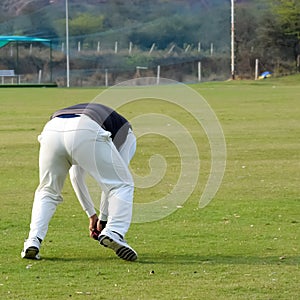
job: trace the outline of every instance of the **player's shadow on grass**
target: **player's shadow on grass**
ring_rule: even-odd
[[[287,265],[300,265],[300,256],[285,256],[287,257],[271,256],[261,257],[257,256],[253,256],[231,255],[233,256],[223,255],[202,256],[194,255],[176,255],[164,254],[159,257],[155,256],[154,258],[151,254],[142,256],[139,258],[138,262],[142,264],[174,264],[181,265],[200,264],[216,265],[220,264],[235,265],[278,265],[282,264]]]
[[[285,257],[271,256],[262,257],[256,256],[248,256],[234,255],[230,256],[222,255],[202,256],[194,255],[173,255],[164,253],[158,257],[157,254],[153,256],[150,254],[145,255],[141,254],[136,262],[132,263],[145,264],[178,265],[219,265],[223,264],[230,265],[298,265],[300,264],[300,256],[289,256]],[[113,255],[111,256],[88,256],[84,257],[80,256],[66,257],[50,257],[45,256],[41,258],[47,261],[64,262],[85,261],[96,262],[103,261],[101,262],[116,261],[120,261],[118,257]],[[121,261],[126,262],[122,260]]]

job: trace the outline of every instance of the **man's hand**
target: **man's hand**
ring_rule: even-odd
[[[98,219],[97,215],[96,214],[90,217],[90,223],[89,227],[90,233],[90,237],[96,240],[98,240],[98,237],[103,229],[105,228],[107,222],[106,221],[102,221]]]
[[[94,229],[98,228],[97,227],[97,224],[98,218],[96,214],[92,215],[89,219],[89,228],[90,232]]]
[[[98,218],[96,214],[95,214],[89,218],[89,225],[90,237],[96,239],[97,239],[97,238],[99,234],[99,231],[98,233],[97,228]]]

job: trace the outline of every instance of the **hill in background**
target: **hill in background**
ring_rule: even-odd
[[[65,3],[65,0],[2,0],[0,4],[0,9],[2,16],[2,18],[6,17],[6,18],[18,16],[24,14],[38,10],[54,4]],[[202,7],[207,8],[226,2],[227,0],[192,0],[187,0],[183,1],[177,0],[155,0],[150,2],[155,5],[158,5],[167,3],[171,5],[175,5],[182,4],[186,5],[193,6],[197,5]],[[122,4],[122,1],[95,0],[86,0],[83,4],[90,5],[105,5],[109,3],[113,3],[118,5]],[[143,6],[149,1],[134,0],[126,1],[126,5],[130,6],[134,5],[138,5]],[[82,4],[82,0],[69,0],[69,4],[76,4],[74,5]]]
[[[208,45],[213,42],[216,47],[225,49],[229,47],[230,25],[230,1],[226,0],[155,0],[151,1],[141,0],[114,1],[102,0],[69,0],[69,15],[70,41],[76,43],[89,43],[99,41],[112,44],[116,41],[127,45],[130,41],[144,49],[149,48],[154,42],[160,50],[174,44],[183,47],[184,44],[196,44],[200,42]],[[65,0],[2,0],[0,4],[0,35],[25,35],[49,38],[58,43],[65,39]]]

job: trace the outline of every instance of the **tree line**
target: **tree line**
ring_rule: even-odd
[[[254,62],[257,58],[260,60],[262,69],[268,69],[276,73],[282,74],[286,74],[300,70],[300,1],[296,0],[270,0],[262,4],[257,1],[255,6],[251,6],[250,4],[237,6],[236,15],[236,41],[237,71],[246,74],[254,71]]]
[[[224,61],[228,61],[230,50],[230,0],[196,1],[191,0],[181,1],[147,1],[143,0],[113,1],[70,1],[69,22],[70,44],[73,49],[79,42],[84,50],[84,44],[94,44],[100,41],[102,45],[107,44],[113,45],[117,40],[120,45],[127,45],[131,43],[146,53],[138,52],[138,62],[149,62],[148,52],[154,42],[156,50],[171,49],[174,44],[183,50],[189,45],[195,49],[200,41],[202,47],[208,49],[212,43],[218,54],[218,61],[223,54]],[[267,70],[280,74],[287,74],[300,70],[300,0],[269,0],[265,1],[251,0],[235,0],[235,41],[236,71],[238,76],[245,77],[252,77],[254,72],[255,60],[259,58],[261,71]],[[5,35],[13,34],[38,36],[51,39],[58,49],[65,40],[65,12],[64,1],[59,1],[37,10],[28,11],[22,15],[12,19],[2,19],[0,23],[0,34]],[[159,58],[161,64],[165,60],[169,65],[201,59],[193,52],[189,58],[189,53],[174,51],[173,56]],[[120,62],[125,64],[137,60],[124,54],[124,58]],[[80,65],[84,68],[84,59],[80,59]],[[91,59],[87,58],[85,63],[89,64]]]

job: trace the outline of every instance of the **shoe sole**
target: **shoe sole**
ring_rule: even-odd
[[[137,254],[134,250],[129,247],[118,243],[111,238],[107,236],[100,236],[99,239],[100,244],[113,250],[119,258],[120,258],[127,261],[135,261],[137,258]]]
[[[26,249],[24,255],[22,252],[22,258],[32,259],[39,260],[40,258],[38,254],[39,253],[39,249],[37,247],[31,246],[33,247],[30,247]]]

